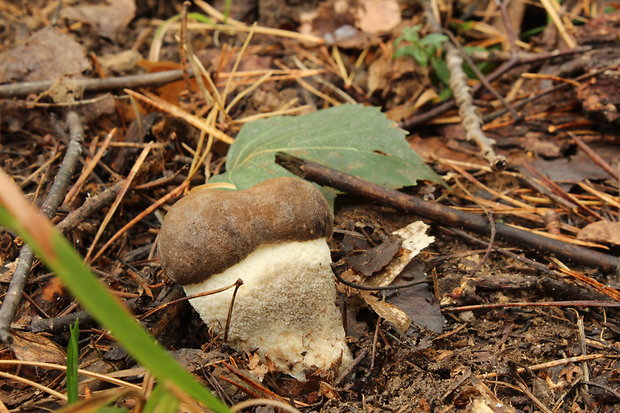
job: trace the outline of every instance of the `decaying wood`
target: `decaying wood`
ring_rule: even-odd
[[[480,234],[490,234],[491,230],[487,220],[482,216],[457,210],[453,208],[422,200],[395,190],[383,187],[314,162],[308,161],[283,153],[277,153],[276,162],[294,174],[319,184],[324,185],[386,205],[407,213],[412,213],[442,224],[470,230]],[[553,254],[576,263],[597,267],[602,270],[611,271],[616,271],[620,264],[620,260],[616,257],[579,246],[573,245],[505,225],[501,223],[496,223],[497,239],[516,244],[541,253]]]

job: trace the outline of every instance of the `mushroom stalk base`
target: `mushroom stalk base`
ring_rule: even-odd
[[[255,351],[272,362],[282,371],[300,380],[306,380],[305,371],[313,366],[324,370],[335,369],[342,370],[352,362],[352,356],[346,344],[340,313],[335,303],[336,293],[331,264],[330,251],[324,238],[310,241],[282,243],[262,246],[239,263],[201,283],[186,285],[185,290],[188,295],[216,289],[233,283],[240,278],[245,282],[238,290],[231,318],[228,337],[230,345],[238,350]],[[217,331],[223,332],[232,296],[232,290],[189,300],[205,322]]]

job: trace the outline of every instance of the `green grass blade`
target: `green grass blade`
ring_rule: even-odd
[[[178,410],[179,402],[177,398],[161,384],[157,384],[153,390],[146,404],[143,409],[142,413],[176,413]]]
[[[15,230],[25,239],[50,270],[55,273],[74,296],[79,300],[83,307],[93,315],[101,325],[110,330],[112,334],[134,358],[138,362],[152,373],[161,383],[170,382],[181,390],[195,399],[202,402],[216,413],[230,412],[227,406],[215,397],[188,372],[175,361],[144,329],[125,308],[92,273],[84,264],[81,258],[63,236],[47,220],[44,228],[35,228],[27,223],[19,222],[4,206],[0,206],[0,223]],[[30,229],[33,233],[27,232],[26,227]],[[44,239],[41,234],[48,235]]]
[[[66,371],[66,380],[68,404],[71,404],[79,400],[78,385],[79,387],[78,378],[78,361],[79,353],[78,349],[79,335],[79,320],[77,320],[70,328],[70,336],[67,350]]]

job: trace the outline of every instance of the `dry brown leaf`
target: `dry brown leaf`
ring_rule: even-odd
[[[98,59],[104,70],[108,74],[116,72],[127,72],[133,69],[142,58],[142,55],[136,50],[129,49],[117,53],[107,54]]]
[[[416,64],[415,60],[410,58],[401,58],[393,59],[394,49],[392,43],[386,43],[377,57],[370,63],[366,80],[366,88],[368,91],[368,95],[379,94],[384,97],[390,97],[385,106],[387,110],[399,105],[407,105],[411,107],[415,106],[422,95],[428,88],[429,83],[428,74],[428,68]]]
[[[55,79],[65,75],[78,75],[92,66],[86,57],[84,48],[70,35],[62,33],[54,28],[49,26],[40,30],[28,38],[25,43],[8,50],[0,54],[0,83],[15,81],[33,81]]]
[[[378,271],[383,269],[391,262],[392,262],[395,256],[400,250],[402,243],[400,238],[394,237],[394,239],[389,239],[385,240],[380,244],[361,253],[348,258],[347,261],[351,268],[358,272],[359,272],[366,276],[369,276]]]
[[[79,21],[91,25],[96,32],[103,37],[114,39],[120,30],[124,29],[135,16],[136,6],[134,0],[109,0],[107,1],[102,1],[98,4],[78,5],[64,8],[61,14],[62,17]]]
[[[401,13],[398,1],[394,0],[361,0],[359,7],[355,8],[356,22],[356,26],[363,32],[372,34],[376,33],[387,32],[395,28],[401,21]]]
[[[260,356],[256,353],[254,353],[250,355],[248,362],[248,369],[252,370],[253,369],[257,367],[260,363]]]
[[[367,291],[360,291],[360,294],[367,304],[374,310],[376,314],[390,323],[403,334],[405,334],[409,327],[411,322],[406,313],[395,306],[380,300],[380,299],[372,295]]]
[[[65,365],[65,353],[58,345],[48,338],[44,336],[28,332],[24,332],[16,331],[13,335],[13,342],[9,345],[14,354],[16,359],[20,360],[35,361],[60,364]]]
[[[301,25],[299,29],[301,33],[314,35],[322,37],[329,44],[335,44],[341,47],[348,48],[365,48],[374,40],[373,36],[358,29],[359,13],[364,13],[364,10],[360,4],[351,0],[328,0],[319,4],[316,10],[308,12],[301,12],[300,17]]]
[[[587,225],[581,229],[577,236],[578,239],[583,240],[597,242],[608,243],[616,245],[620,245],[620,222],[598,221]]]
[[[338,392],[334,387],[329,384],[325,382],[321,381],[320,383],[319,381],[319,390],[320,394],[324,396],[328,399],[331,400],[335,400],[333,399],[339,400],[340,396]]]
[[[7,264],[3,266],[2,273],[0,273],[0,283],[8,283],[10,282],[12,278],[18,263],[18,258],[10,263]]]
[[[577,95],[581,102],[584,109],[588,112],[595,118],[601,119],[614,124],[620,117],[620,104],[617,99],[620,95],[620,87],[618,80],[618,71],[609,74],[605,73],[598,77],[596,82],[583,82],[577,89]]]
[[[64,294],[64,287],[62,283],[59,278],[54,277],[50,279],[42,289],[41,298],[45,301],[50,302],[54,302],[56,299]]]
[[[422,221],[416,221],[400,229],[393,232],[392,234],[398,237],[402,240],[401,250],[401,254],[394,259],[379,273],[369,278],[365,284],[373,286],[387,286],[391,284],[398,275],[402,272],[405,267],[421,250],[425,248],[433,242],[435,238],[431,236],[426,235],[426,232],[430,227]]]

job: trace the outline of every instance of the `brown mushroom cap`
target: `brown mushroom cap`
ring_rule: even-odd
[[[296,241],[306,241],[326,237],[331,234],[333,219],[330,209],[323,195],[313,184],[297,178],[282,177],[268,180],[248,189],[240,191],[204,190],[193,192],[176,203],[166,215],[159,234],[158,247],[162,266],[170,278],[182,285],[193,284],[203,281],[210,275],[219,273],[236,264],[262,245]]]

